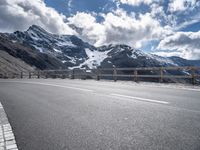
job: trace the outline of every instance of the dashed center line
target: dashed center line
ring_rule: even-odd
[[[150,99],[138,97],[124,95],[112,93],[111,96],[119,97],[124,98],[132,99],[142,101],[150,102],[164,104],[169,104],[169,102],[165,101],[156,100],[154,99]]]

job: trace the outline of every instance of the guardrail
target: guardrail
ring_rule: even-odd
[[[182,79],[191,81],[192,84],[199,83],[200,81],[200,67],[195,67],[188,66],[184,67],[158,67],[126,68],[110,68],[88,69],[83,69],[61,70],[46,70],[40,71],[22,72],[9,75],[7,73],[7,78],[69,78],[73,79],[77,78],[86,79],[94,79],[98,80],[103,79],[108,79],[116,81],[121,79],[132,80],[136,82],[140,81],[141,79],[147,81],[152,81],[156,79],[160,82],[167,82],[171,81],[178,82],[178,80]]]

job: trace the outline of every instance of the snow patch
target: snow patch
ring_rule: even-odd
[[[100,51],[93,51],[88,48],[86,48],[85,51],[88,57],[88,59],[83,63],[78,66],[72,68],[81,68],[85,65],[86,65],[91,69],[97,68],[97,66],[100,66],[102,61],[108,57],[107,53],[108,54],[111,50],[102,52]]]
[[[68,61],[74,64],[76,64],[76,59],[74,57],[67,56],[65,56],[71,60]]]
[[[54,47],[54,51],[58,53],[62,53],[62,51],[55,48]]]
[[[108,55],[107,55],[109,51],[102,52],[98,51],[91,51],[90,49],[86,48],[85,50],[88,57],[88,59],[84,62],[88,67],[92,69],[93,68],[97,68],[95,67],[100,66],[101,62],[105,59],[106,59]]]
[[[67,46],[72,47],[76,47],[74,44],[73,45],[71,41],[59,41],[55,44],[62,47]]]
[[[42,48],[35,45],[33,45],[35,49],[39,50],[42,54],[44,52]]]

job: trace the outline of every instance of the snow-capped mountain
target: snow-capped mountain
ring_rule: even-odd
[[[101,65],[101,67],[142,67],[153,67],[166,66],[175,66],[176,64],[172,61],[170,59],[166,58],[151,54],[148,54],[136,49],[129,47],[131,46],[123,45],[110,45],[108,46],[104,46],[99,48],[100,51],[108,51],[107,56],[103,61]]]
[[[25,32],[17,31],[12,34],[10,34],[10,36],[13,41],[17,41],[32,48],[37,49],[39,52],[49,54],[56,57],[67,66],[70,67],[76,66],[85,61],[87,56],[85,50],[85,49],[89,49],[92,50],[96,48],[92,46],[73,35],[57,35],[49,33],[40,27],[35,25],[33,25],[26,31]]]
[[[52,34],[46,31],[39,26],[33,25],[28,30],[23,32],[19,31],[9,34],[4,34],[7,38],[13,44],[17,43],[29,48],[30,49],[35,50],[40,54],[45,54],[54,58],[62,64],[60,68],[91,68],[104,67],[102,68],[109,67],[148,67],[171,66],[178,66],[184,63],[184,65],[192,65],[189,60],[185,61],[181,58],[174,58],[176,57],[167,58],[151,54],[145,53],[139,50],[126,45],[110,45],[106,46],[98,47],[93,46],[88,43],[83,41],[75,35],[58,35]],[[41,68],[44,69],[49,69],[47,68]]]

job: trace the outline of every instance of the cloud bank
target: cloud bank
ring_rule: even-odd
[[[196,5],[197,1],[198,0],[170,0],[169,6],[169,10],[172,12],[181,11],[183,11],[191,7],[194,7]]]
[[[143,3],[143,4],[147,4],[148,5],[154,2],[155,1],[159,1],[157,0],[118,0],[120,3],[125,4],[136,6],[137,6]]]
[[[178,32],[172,35],[167,37],[162,40],[161,41],[158,46],[158,49],[162,49],[163,51],[158,53],[159,55],[159,53],[164,55],[173,56],[173,55],[180,56],[184,58],[191,59],[199,59],[200,57],[200,31],[196,32]],[[164,51],[165,49],[167,51]]]
[[[58,12],[53,8],[47,6],[43,0],[0,0],[0,32],[12,32],[18,30],[25,30],[30,26],[34,24],[41,26],[46,30],[52,33],[65,34],[76,34],[84,40],[96,46],[99,46],[111,44],[126,44],[136,48],[141,48],[146,43],[153,41],[158,41],[158,46],[153,44],[154,49],[154,53],[164,56],[172,56],[174,55],[183,57],[189,59],[200,59],[200,31],[196,32],[191,32],[181,31],[181,28],[183,28],[194,23],[198,23],[200,19],[199,17],[200,1],[198,0],[171,0],[166,4],[164,6],[164,0],[110,0],[116,6],[114,10],[105,12],[98,13],[86,11],[78,12],[74,14],[70,14],[68,18],[64,15]],[[71,10],[75,7],[73,4],[73,0],[67,0],[66,9]],[[128,5],[133,8],[130,12],[121,6],[124,4]],[[148,10],[146,11],[140,11],[144,4]],[[75,31],[72,25],[76,26],[80,30]],[[99,22],[98,18],[102,18]],[[153,47],[149,47],[150,51]],[[185,17],[189,14],[188,18]],[[135,8],[138,11],[134,11]]]
[[[0,3],[0,31],[3,32],[12,32],[18,30],[23,30],[27,29],[31,25],[35,24],[39,25],[49,31],[49,32],[63,34],[72,34],[76,33],[65,23],[66,18],[64,15],[60,14],[54,9],[46,6],[46,5],[43,0],[1,0]]]
[[[147,13],[143,15],[142,14],[137,18],[137,20],[133,13],[128,15],[125,11],[121,9],[117,9],[116,11],[100,15],[103,17],[103,21],[100,23],[98,23],[94,15],[86,13],[78,13],[72,17],[68,18],[69,22],[80,28],[82,28],[82,32],[81,34],[82,38],[92,42],[93,45],[100,46],[106,44],[117,44],[121,43],[125,44],[130,45],[137,48],[141,47],[142,42],[146,41],[147,40],[157,39],[169,33],[168,29],[163,28],[157,20],[153,19],[149,13]]]

